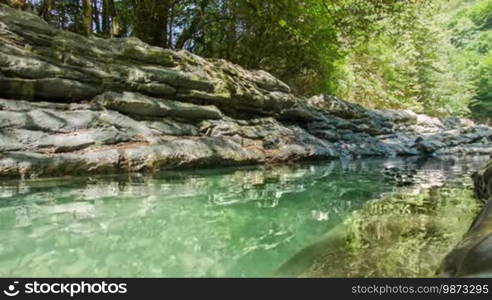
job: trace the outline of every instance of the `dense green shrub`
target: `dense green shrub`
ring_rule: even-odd
[[[343,98],[369,106],[381,108],[407,108],[426,113],[443,116],[450,115],[469,115],[468,105],[474,96],[474,89],[471,75],[467,72],[463,72],[464,68],[458,52],[452,42],[452,32],[448,27],[449,10],[435,2],[433,6],[420,7],[417,14],[412,14],[413,18],[407,20],[408,27],[394,29],[394,21],[390,19],[380,22],[381,30],[379,34],[369,40],[362,41],[352,48],[348,49],[344,63],[340,65],[337,89],[335,93]]]
[[[471,104],[471,107],[475,117],[481,119],[490,120],[492,115],[492,0],[476,0],[474,1],[463,1],[463,6],[458,11],[450,23],[449,27],[452,31],[452,42],[457,50],[457,60],[454,65],[458,66],[458,73],[465,74],[471,78],[471,82],[475,96]]]

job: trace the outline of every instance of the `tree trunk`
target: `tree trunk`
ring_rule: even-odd
[[[52,18],[51,12],[53,8],[53,0],[44,0],[41,7],[39,15],[47,22],[50,23],[50,22]]]
[[[119,15],[116,12],[115,6],[114,4],[114,0],[107,0],[108,2],[108,6],[109,12],[111,19],[111,30],[110,35],[111,37],[118,36],[118,37],[122,35],[122,29]]]
[[[183,49],[187,41],[191,39],[198,29],[200,24],[202,21],[205,15],[205,10],[208,5],[209,1],[210,0],[202,0],[199,5],[199,9],[190,24],[182,33],[179,37],[176,43],[175,48],[178,49]]]
[[[84,30],[82,30],[83,26],[83,18],[81,15],[82,10],[80,0],[75,0],[75,14],[74,18],[75,32],[80,33]]]
[[[83,0],[83,33],[87,36],[91,35],[92,33],[92,0]]]
[[[152,45],[167,48],[168,46],[168,27],[169,11],[174,1],[170,0],[134,0],[133,2],[136,19],[134,26],[134,35],[141,39],[143,41]]]
[[[102,31],[105,36],[110,36],[111,34],[111,28],[110,21],[111,17],[110,0],[103,0],[102,17]]]

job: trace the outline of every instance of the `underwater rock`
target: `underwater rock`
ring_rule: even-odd
[[[390,193],[367,202],[359,209],[354,211],[339,224],[333,227],[329,231],[301,250],[289,259],[277,270],[276,275],[283,277],[433,277],[444,257],[460,240],[479,209],[472,192],[465,188],[448,186],[444,177],[429,186],[418,184],[411,187],[407,186],[394,193]],[[490,239],[476,248],[474,254],[480,254],[490,243]],[[470,267],[475,266],[480,259],[470,257]],[[418,171],[426,174],[426,166]],[[470,272],[471,276],[478,275]]]
[[[456,246],[454,250],[447,255],[439,271],[439,275],[453,277],[492,277],[492,201],[490,201],[492,194],[492,161],[489,161],[486,166],[473,174],[472,177],[474,184],[475,195],[481,200],[485,202],[485,206],[482,211],[476,218],[462,241]]]
[[[382,175],[389,180],[395,182],[397,186],[412,185],[415,181],[415,176],[419,172],[415,169],[406,167],[400,168],[402,167],[385,167],[382,171]]]

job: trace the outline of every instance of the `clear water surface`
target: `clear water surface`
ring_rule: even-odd
[[[395,190],[397,184],[381,173],[384,167],[409,165],[420,170],[421,184],[454,180],[458,184],[465,183],[469,173],[484,161],[470,163],[406,160],[362,160],[351,162],[328,162],[309,164],[179,171],[169,171],[151,175],[129,175],[48,179],[0,182],[0,276],[84,276],[107,277],[241,277],[272,276],[281,265],[318,237],[337,225],[352,212],[368,201]]]

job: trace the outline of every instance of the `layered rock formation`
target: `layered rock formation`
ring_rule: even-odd
[[[109,39],[87,38],[68,32],[54,29],[37,16],[0,5],[0,176],[27,177],[159,170],[167,168],[249,164],[309,159],[357,158],[371,156],[492,154],[492,131],[489,127],[458,119],[442,120],[401,110],[371,110],[325,95],[307,99],[294,95],[287,85],[263,71],[248,71],[227,61],[201,58],[184,51],[176,52],[149,46],[134,38]]]

